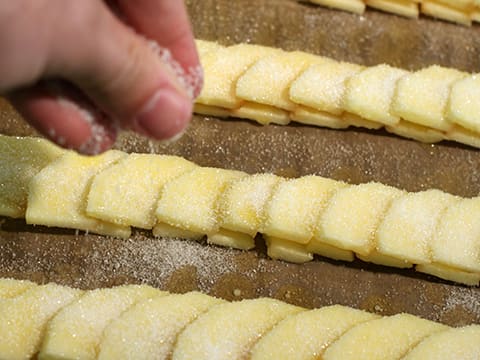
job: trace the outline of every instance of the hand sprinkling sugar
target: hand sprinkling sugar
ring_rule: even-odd
[[[182,133],[190,120],[193,100],[201,90],[203,77],[184,3],[180,0],[87,0],[18,0],[14,1],[0,1],[0,95],[6,96],[23,116],[42,134],[61,146],[74,149],[85,154],[96,154],[111,148],[119,129],[129,129],[159,140],[170,139]]]

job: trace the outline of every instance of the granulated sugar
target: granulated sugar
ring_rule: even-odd
[[[109,276],[116,272],[133,279],[138,282],[146,282],[159,287],[164,287],[172,273],[186,266],[192,266],[196,268],[199,286],[201,290],[207,291],[222,274],[237,271],[233,260],[235,253],[227,249],[211,246],[192,241],[173,239],[155,239],[139,236],[132,240],[123,240],[107,238],[101,243],[96,242],[90,256],[85,259],[85,268],[89,273],[85,276],[102,281],[107,281]]]

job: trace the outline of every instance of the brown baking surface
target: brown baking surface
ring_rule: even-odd
[[[169,290],[181,292],[197,289],[229,299],[270,296],[308,307],[339,303],[385,314],[407,312],[452,325],[480,323],[480,288],[468,288],[409,271],[374,266],[359,261],[349,264],[319,258],[309,264],[297,265],[267,259],[260,240],[257,251],[245,252],[215,247],[200,243],[180,240],[154,239],[149,232],[136,231],[130,240],[114,239],[66,230],[27,226],[22,220],[0,218],[0,275],[43,282],[50,281],[86,288],[143,282]],[[425,145],[379,132],[353,130],[337,131],[297,125],[264,127],[245,121],[195,117],[188,131],[176,144],[159,144],[131,134],[123,134],[116,147],[128,151],[179,154],[202,165],[239,169],[249,172],[273,172],[286,176],[298,176],[312,173],[356,183],[374,180],[412,191],[435,188],[464,196],[474,196],[480,193],[480,151],[450,143]],[[435,63],[474,72],[480,70],[480,26],[466,28],[430,19],[410,20],[371,10],[360,16],[286,0],[192,0],[187,2],[197,37],[227,44],[249,42],[279,47],[289,50],[298,49],[367,65],[385,62],[411,70]],[[30,135],[34,133],[5,102],[0,100],[0,134]]]

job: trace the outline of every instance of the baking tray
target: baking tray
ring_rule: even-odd
[[[255,250],[246,252],[212,246],[199,242],[153,238],[150,232],[135,230],[130,240],[123,240],[66,230],[26,225],[23,220],[0,218],[0,276],[45,282],[51,281],[87,289],[130,283],[145,283],[175,292],[198,290],[230,300],[268,296],[310,308],[337,303],[368,310],[384,315],[406,312],[451,325],[480,323],[480,288],[460,286],[409,270],[399,270],[360,262],[346,263],[318,257],[312,262],[300,265],[270,260],[260,239]],[[294,124],[287,126],[261,126],[247,121],[195,116],[185,136],[173,144],[163,144],[129,133],[122,134],[115,147],[130,152],[149,152],[181,155],[201,165],[243,170],[250,173],[270,172],[289,177],[316,174],[354,183],[377,181],[411,191],[435,188],[462,196],[477,196],[480,191],[480,150],[446,142],[434,145],[418,143],[382,132],[353,129],[339,131]],[[366,65],[385,63],[409,69],[418,69],[433,63],[473,72],[480,70],[480,26],[466,28],[427,18],[412,20],[371,10],[360,16],[288,0],[192,0],[187,2],[196,37],[228,44],[247,42],[309,52]],[[15,135],[31,135],[35,133],[5,101],[0,100],[0,133]]]

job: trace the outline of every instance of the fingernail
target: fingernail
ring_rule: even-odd
[[[193,104],[188,99],[184,98],[174,91],[167,89],[163,89],[156,92],[146,104],[140,113],[136,118],[136,123],[142,132],[158,140],[163,140],[172,138],[183,131],[186,127],[191,116]]]

